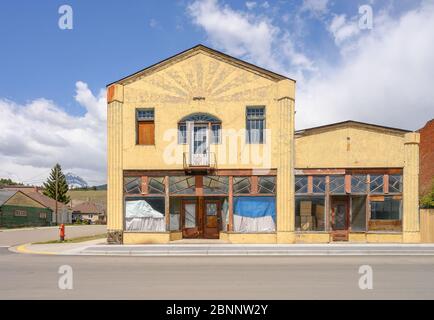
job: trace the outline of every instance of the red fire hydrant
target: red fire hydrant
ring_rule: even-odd
[[[59,228],[59,231],[60,241],[64,241],[65,239],[65,225],[63,224],[61,224]]]

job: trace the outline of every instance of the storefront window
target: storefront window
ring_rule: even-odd
[[[306,176],[295,176],[295,193],[300,194],[309,192],[308,191],[308,177]]]
[[[275,194],[276,192],[276,177],[274,176],[259,176],[258,179],[258,193],[261,194]]]
[[[401,220],[402,214],[401,216],[402,208],[402,201],[398,199],[395,199],[391,196],[388,197],[386,196],[383,201],[371,201],[371,220]]]
[[[203,189],[205,194],[226,194],[228,193],[229,183],[229,178],[226,176],[204,176],[203,179]]]
[[[297,231],[325,231],[325,196],[297,196],[295,200],[295,226]]]
[[[195,177],[187,176],[173,176],[169,178],[169,187],[170,193],[175,194],[194,194],[195,192]]]
[[[164,194],[165,192],[165,190],[164,177],[149,177],[148,180],[148,192],[151,194]]]
[[[352,175],[351,178],[351,193],[359,193],[366,194],[368,189],[367,186],[368,186],[367,181],[367,175]]]
[[[125,177],[124,180],[124,192],[128,194],[142,194],[141,185],[142,182],[141,177]]]
[[[251,192],[251,181],[250,177],[234,177],[233,180],[233,192],[236,194],[250,194]]]
[[[275,197],[268,197],[264,196],[256,197],[247,197],[234,197],[234,204],[233,227],[235,232],[247,233],[262,232],[274,232],[276,229],[276,201]]]
[[[163,197],[155,198],[141,198],[127,198],[125,201],[125,227],[126,231],[158,232],[163,232],[166,230],[165,215],[164,216],[165,208],[165,202]]]
[[[330,176],[330,184],[329,182],[330,192],[332,194],[345,194],[345,177],[343,176]]]
[[[389,193],[401,193],[402,191],[402,175],[389,175]]]
[[[366,231],[366,196],[352,196],[351,199],[351,230],[354,231],[359,232]]]
[[[384,193],[384,176],[382,175],[370,175],[370,192],[373,194],[380,194]]]
[[[313,193],[321,194],[325,193],[326,189],[326,181],[325,176],[313,176],[312,181],[313,187],[312,185],[313,191]]]
[[[179,198],[173,197],[171,198],[170,199],[170,231],[178,231],[180,230],[180,226],[181,206],[181,199]]]

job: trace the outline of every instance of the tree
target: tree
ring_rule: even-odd
[[[45,183],[43,184],[44,188],[43,194],[51,198],[56,200],[56,179],[57,181],[57,200],[62,203],[66,204],[70,202],[70,198],[67,194],[68,190],[68,185],[65,176],[62,172],[61,166],[57,163],[52,169],[50,175]]]
[[[22,183],[18,183],[14,181],[9,178],[0,178],[0,186],[5,186],[18,185],[22,185]]]
[[[434,178],[432,184],[431,189],[432,190],[422,197],[421,202],[421,206],[424,208],[434,208]]]

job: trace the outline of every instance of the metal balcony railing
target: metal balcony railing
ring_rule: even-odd
[[[184,152],[183,155],[183,166],[185,170],[208,170],[215,169],[217,166],[216,154],[212,152],[205,155],[192,155],[188,152]]]

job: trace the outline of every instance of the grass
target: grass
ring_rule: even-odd
[[[86,236],[68,239],[65,239],[65,241],[55,240],[48,241],[42,242],[37,242],[32,244],[47,244],[66,243],[77,243],[94,240],[106,238],[107,234],[103,233],[105,234],[94,235],[90,236]]]
[[[107,195],[107,191],[105,190],[90,190],[86,191],[82,190],[69,190],[68,193],[72,200],[89,201],[102,203],[106,204]]]

